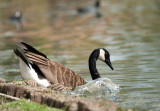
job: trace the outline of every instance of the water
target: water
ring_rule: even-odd
[[[119,91],[120,90],[119,85],[113,83],[110,79],[106,78],[98,78],[98,79],[87,82],[85,85],[82,85],[77,87],[72,91],[64,91],[65,94],[70,94],[68,95],[75,96],[84,97],[97,99],[110,100],[116,100],[116,97],[118,96],[116,96]]]
[[[74,93],[80,95],[85,95],[97,93],[106,93],[106,94],[118,92],[119,90],[119,85],[114,84],[110,79],[106,78],[100,78],[89,82],[84,85],[76,87],[73,92]]]
[[[42,0],[38,3],[35,1],[30,0],[26,1],[21,0],[7,1],[0,0],[0,77],[9,80],[21,79],[19,72],[18,60],[17,59],[13,52],[13,48],[16,48],[16,43],[23,41],[35,46],[39,50],[46,54],[48,58],[53,59],[72,69],[79,74],[89,82],[91,79],[88,68],[88,58],[93,49],[101,47],[105,47],[110,52],[112,64],[115,70],[112,71],[106,64],[99,61],[97,63],[98,70],[102,77],[110,79],[114,84],[118,84],[120,87],[120,91],[112,95],[112,94],[107,97],[103,94],[99,94],[98,99],[110,99],[110,98],[123,107],[135,108],[141,110],[160,110],[160,78],[159,74],[160,70],[160,32],[160,24],[159,20],[160,16],[160,0],[155,0],[149,1],[143,0],[139,1],[139,0],[130,1],[126,0],[119,1],[111,0],[102,0],[102,5],[101,9],[103,18],[95,18],[94,15],[78,15],[75,10],[79,6],[83,6],[83,1],[61,0],[53,0],[55,1],[48,0],[44,1]],[[8,19],[16,10],[21,10],[23,13],[23,29],[20,31],[16,29],[16,25],[9,22]],[[85,5],[92,5],[94,1],[86,1]],[[90,97],[95,98],[91,94]]]

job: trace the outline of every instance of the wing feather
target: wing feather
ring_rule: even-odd
[[[54,61],[52,61],[49,59],[42,53],[38,51],[31,46],[27,45],[29,44],[23,43],[27,48],[28,49],[24,49],[24,52],[28,59],[38,67],[41,71],[46,79],[48,79],[54,87],[53,89],[56,90],[65,90],[69,89],[74,88],[77,86],[82,85],[86,83],[84,79],[77,74],[71,70],[60,64]],[[35,49],[36,51],[34,54]]]

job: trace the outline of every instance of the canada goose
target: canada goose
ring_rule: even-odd
[[[22,14],[21,11],[16,11],[14,16],[12,16],[11,15],[10,20],[15,21],[21,21]]]
[[[79,7],[77,10],[77,12],[81,14],[88,13],[93,13],[97,16],[95,17],[99,17],[98,18],[102,16],[99,10],[100,6],[100,0],[96,0],[93,7],[86,7],[88,8],[83,7]]]
[[[22,12],[20,11],[16,11],[14,16],[10,16],[9,18],[10,22],[11,22],[16,24],[17,30],[21,30],[22,28]]]
[[[74,87],[86,84],[86,81],[81,77],[77,74],[71,70],[60,64],[47,58],[48,57],[31,46],[23,42],[21,42],[21,46],[18,46],[23,49],[25,57],[23,56],[21,52],[17,49],[14,50],[15,54],[18,56],[20,63],[20,67],[21,75],[23,79],[30,79],[36,81],[38,85],[44,87],[48,87],[51,85],[53,85],[55,90],[66,90],[76,88]],[[96,63],[97,59],[98,59],[104,62],[113,70],[112,64],[111,64],[110,60],[110,56],[109,52],[106,49],[102,48],[98,48],[100,49],[95,49],[91,54],[89,58],[89,69],[93,80],[99,78],[100,78],[100,76],[96,68]]]

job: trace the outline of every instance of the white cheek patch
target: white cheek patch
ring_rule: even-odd
[[[98,59],[102,61],[105,61],[105,51],[102,49],[100,49],[100,53]]]

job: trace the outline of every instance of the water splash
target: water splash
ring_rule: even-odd
[[[119,85],[114,84],[110,79],[106,78],[100,78],[92,81],[91,81],[84,85],[76,87],[74,91],[68,92],[66,92],[66,93],[77,96],[88,96],[86,97],[93,96],[98,96],[98,98],[101,98],[102,95],[103,97],[107,95],[113,96],[112,97],[116,95],[117,92],[119,92]]]

